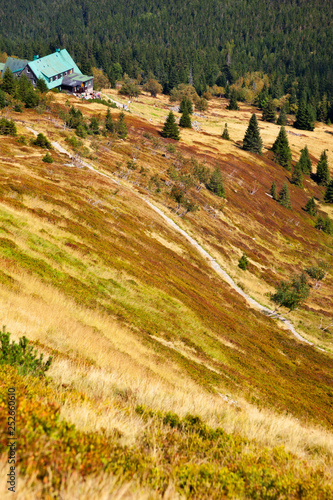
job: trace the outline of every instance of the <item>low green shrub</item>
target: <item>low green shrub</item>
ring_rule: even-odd
[[[18,135],[17,142],[20,144],[25,145],[27,144],[27,140],[25,136],[21,135],[19,137]]]
[[[238,267],[243,270],[247,270],[249,265],[249,262],[246,254],[244,252],[241,258],[240,258],[238,263]]]
[[[31,374],[38,377],[44,376],[46,371],[49,369],[53,358],[50,356],[46,362],[43,361],[43,355],[42,353],[38,359],[37,354],[37,350],[34,350],[32,346],[29,345],[29,340],[24,336],[19,339],[19,343],[15,343],[15,341],[10,342],[10,332],[7,333],[4,326],[3,330],[0,334],[0,341],[1,345],[0,356],[0,365],[9,365],[18,367],[18,370],[22,375]]]
[[[48,163],[53,163],[54,160],[53,159],[49,152],[47,152],[42,159],[43,162]]]
[[[330,235],[333,235],[333,223],[331,219],[327,216],[326,217],[318,216],[316,221],[315,228],[316,228]]]
[[[322,269],[318,267],[315,266],[310,268],[305,269],[305,272],[312,278],[318,281],[323,279],[325,276],[325,271]]]
[[[15,136],[17,134],[17,130],[15,124],[13,120],[9,120],[3,117],[3,118],[0,119],[0,135],[11,135]]]
[[[52,146],[50,142],[44,134],[40,133],[37,136],[37,137],[33,142],[34,145],[47,149],[52,149]]]

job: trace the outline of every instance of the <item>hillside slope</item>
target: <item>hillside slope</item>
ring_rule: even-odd
[[[268,149],[261,158],[242,151],[236,141],[243,136],[251,110],[245,107],[239,113],[227,112],[220,100],[212,101],[207,115],[198,118],[202,132],[183,131],[181,143],[160,139],[158,132],[167,112],[167,101],[140,97],[125,118],[130,132],[126,140],[100,136],[74,140],[72,131],[64,129],[59,113],[73,103],[87,116],[104,116],[106,108],[102,104],[86,103],[57,94],[47,114],[27,110],[22,114],[10,112],[27,144],[15,137],[0,136],[1,242],[0,302],[2,321],[16,338],[24,334],[41,349],[56,356],[50,372],[54,394],[46,396],[60,404],[62,417],[86,432],[104,428],[111,436],[117,428],[122,444],[131,445],[141,439],[146,418],[163,418],[164,412],[173,411],[183,418],[189,413],[198,415],[213,428],[220,425],[249,439],[257,438],[258,446],[281,445],[316,465],[316,453],[325,455],[328,466],[332,459],[332,333],[318,329],[321,316],[328,324],[332,309],[332,282],[330,274],[320,288],[313,289],[304,309],[288,314],[299,332],[326,351],[320,351],[295,339],[281,324],[255,310],[213,270],[196,249],[144,201],[146,196],[207,250],[252,297],[269,306],[267,294],[278,280],[317,262],[321,258],[332,264],[332,237],[314,228],[313,220],[301,209],[311,193],[321,200],[323,191],[308,177],[305,192],[291,185],[292,213],[267,196],[273,178],[280,184],[291,175],[273,163]],[[222,169],[227,199],[220,199],[203,187],[188,190],[201,210],[179,218],[175,211],[177,205],[170,197],[172,167],[183,174],[189,171],[194,160]],[[322,127],[313,132],[291,137],[294,159],[306,140],[314,160],[331,140],[329,127]],[[42,132],[68,150],[74,146],[73,158],[52,149],[53,164],[43,163],[44,150],[28,143],[33,131]],[[262,133],[266,147],[271,146],[279,127],[265,123]],[[218,135],[226,116],[233,143],[222,141]],[[239,257],[245,250],[251,262],[246,273],[237,267]],[[153,490],[164,491],[167,484],[151,482]],[[81,164],[87,160],[101,175]],[[209,498],[218,498],[222,490],[216,490]],[[319,499],[330,493],[320,492],[316,483]]]

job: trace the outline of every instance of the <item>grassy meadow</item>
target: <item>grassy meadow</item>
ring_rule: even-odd
[[[332,270],[319,287],[312,283],[310,296],[302,308],[287,314],[300,334],[323,350],[297,341],[281,324],[248,307],[244,299],[227,285],[184,237],[170,227],[143,199],[149,199],[201,244],[247,293],[264,305],[273,306],[268,297],[277,282],[322,260],[332,266],[333,237],[314,228],[314,219],[302,209],[312,195],[321,211],[332,215],[332,208],[322,203],[324,189],[305,176],[303,190],[289,183],[293,211],[286,209],[267,196],[274,179],[279,189],[292,175],[272,161],[271,147],[280,127],[258,121],[265,148],[261,158],[239,148],[253,109],[243,105],[239,112],[227,111],[224,99],[211,99],[208,111],[192,118],[200,124],[200,130],[182,130],[180,143],[160,138],[159,132],[171,106],[166,97],[151,98],[143,94],[133,101],[125,118],[129,131],[126,140],[102,135],[79,138],[64,125],[61,114],[73,104],[87,117],[105,118],[106,106],[54,93],[49,109],[42,114],[32,110],[6,113],[17,122],[18,137],[0,136],[0,319],[16,340],[25,334],[41,352],[55,357],[46,380],[27,379],[13,368],[1,371],[1,404],[4,409],[7,388],[13,383],[19,390],[20,453],[18,461],[21,498],[287,498],[333,498],[333,391],[332,334],[332,321],[333,299]],[[219,198],[202,186],[188,191],[200,210],[180,218],[170,194],[173,170],[188,175],[194,160],[222,173],[227,198]],[[287,128],[294,163],[306,143],[315,166],[323,149],[328,149],[328,160],[333,167],[332,128],[321,124],[310,133]],[[43,133],[70,152],[70,156],[52,149],[53,164],[41,161],[46,151],[31,144],[32,130]],[[236,264],[244,251],[251,261],[248,271],[241,271]],[[5,439],[1,439],[2,470],[6,470]],[[219,138],[227,121],[231,142]],[[113,99],[127,101],[111,91]],[[99,172],[82,165],[85,160]],[[111,109],[114,119],[120,113]]]

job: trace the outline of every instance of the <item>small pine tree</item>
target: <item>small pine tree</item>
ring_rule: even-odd
[[[108,108],[105,119],[105,130],[106,128],[107,132],[112,133],[114,132],[114,124],[110,110],[110,108]]]
[[[181,102],[180,104],[179,111],[181,113],[183,113],[186,108],[188,112],[190,114],[194,113],[193,112],[193,107],[191,99],[187,97],[184,97]]]
[[[296,116],[296,120],[293,125],[296,128],[302,130],[308,130],[313,131],[314,127],[308,107],[305,101],[303,100],[300,101]]]
[[[270,193],[273,199],[276,201],[278,200],[277,189],[275,181],[273,181],[270,191]]]
[[[230,101],[228,106],[227,107],[228,110],[239,110],[239,107],[237,101],[237,93],[235,89],[233,88],[231,92]]]
[[[268,89],[265,83],[263,87],[258,96],[255,98],[255,103],[260,109],[264,109],[264,108],[268,101],[269,100]]]
[[[255,114],[253,114],[249,122],[249,125],[246,131],[243,141],[243,149],[254,153],[261,154],[262,146],[262,142],[258,125],[257,119]]]
[[[276,112],[275,107],[273,103],[272,99],[269,99],[265,106],[263,110],[262,119],[264,121],[275,123],[276,119]]]
[[[170,112],[164,124],[164,125],[163,129],[161,133],[162,137],[169,138],[176,140],[180,139],[179,131],[178,127],[176,123],[174,114],[173,114],[171,110]]]
[[[284,184],[280,192],[279,193],[278,199],[278,203],[285,207],[286,208],[290,209],[292,208],[290,200],[290,195],[287,183],[284,183]]]
[[[100,134],[99,123],[97,118],[96,117],[92,117],[89,124],[89,133],[95,135],[96,135]]]
[[[211,175],[209,181],[206,185],[207,189],[208,189],[220,197],[224,197],[225,193],[223,184],[222,175],[220,170],[217,166],[214,171]]]
[[[289,145],[287,136],[284,127],[282,126],[275,142],[272,147],[274,154],[274,161],[285,168],[290,171],[291,169],[291,151]]]
[[[183,128],[192,128],[191,122],[191,118],[188,110],[186,106],[185,108],[179,122],[179,126]]]
[[[26,108],[32,108],[36,107],[39,103],[39,99],[38,95],[33,88],[32,84],[31,87],[26,93],[24,96],[23,101],[25,104]]]
[[[68,127],[76,129],[81,123],[82,126],[85,122],[81,110],[77,109],[73,106],[72,105],[65,117],[65,122]]]
[[[311,158],[310,160],[309,152],[307,146],[305,146],[301,151],[301,155],[299,161],[303,174],[310,175],[311,175],[312,171]]]
[[[303,176],[301,166],[299,162],[295,165],[292,175],[291,180],[292,183],[301,188],[303,188]]]
[[[314,197],[312,196],[308,201],[303,209],[307,212],[312,216],[316,216],[317,214],[317,209]]]
[[[225,123],[225,126],[222,134],[222,138],[229,141],[230,140],[229,131],[228,133],[227,123]]]
[[[81,123],[77,127],[75,131],[76,135],[82,138],[84,138],[86,137],[88,133],[88,129],[85,122]]]
[[[284,126],[287,124],[287,115],[285,106],[282,106],[277,122],[277,125]]]
[[[246,254],[244,252],[241,258],[240,258],[238,263],[238,267],[243,270],[247,270],[249,265],[249,262]]]
[[[17,81],[14,76],[12,72],[8,67],[2,77],[1,90],[6,93],[12,95],[16,94],[17,85]]]
[[[333,203],[333,178],[329,183],[326,190],[324,197],[324,201],[327,203]]]
[[[37,80],[36,87],[41,93],[45,93],[49,90],[47,85],[44,79],[42,78],[38,78]]]
[[[47,150],[47,152],[42,159],[42,161],[46,163],[51,163],[49,164],[53,163],[54,160],[53,159],[49,152]]]
[[[17,133],[16,125],[15,124],[13,120],[9,120],[3,117],[1,118],[0,119],[0,135],[11,135],[15,136]]]
[[[318,216],[315,224],[315,228],[324,232],[330,235],[332,235],[333,233],[333,223],[331,219],[327,216],[326,217]]]
[[[52,146],[50,142],[44,134],[40,133],[36,136],[38,137],[33,141],[33,144],[46,149],[52,149]]]
[[[276,285],[275,294],[271,294],[271,300],[275,302],[276,306],[275,310],[281,306],[288,307],[291,311],[296,309],[309,297],[310,289],[305,272],[299,275],[295,275],[290,282],[282,281]]]
[[[229,99],[230,97],[230,86],[228,82],[225,88],[225,93],[224,95],[226,99]]]
[[[320,159],[317,165],[316,177],[316,181],[318,185],[327,186],[329,182],[330,178],[329,172],[328,165],[326,150],[324,150],[321,154]]]
[[[3,109],[6,105],[6,97],[5,93],[1,90],[1,87],[0,89],[0,109]]]
[[[115,125],[115,130],[118,136],[118,137],[123,139],[127,137],[127,127],[125,121],[125,116],[124,112],[121,112],[119,116],[118,120]]]

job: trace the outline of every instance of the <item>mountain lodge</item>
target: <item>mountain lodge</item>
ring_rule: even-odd
[[[2,75],[8,67],[18,78],[24,73],[35,87],[38,79],[43,79],[50,90],[56,88],[74,93],[89,93],[93,91],[93,76],[84,76],[66,49],[58,49],[53,53],[40,58],[38,55],[34,56],[34,60],[30,61],[8,57],[1,70]]]

